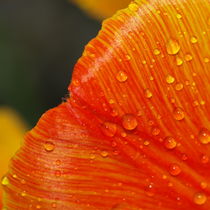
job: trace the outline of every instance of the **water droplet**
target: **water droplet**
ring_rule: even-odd
[[[154,55],[159,55],[160,54],[160,50],[158,49],[156,49],[153,51]]]
[[[117,80],[120,82],[125,82],[128,78],[127,73],[123,71],[119,71],[116,76]]]
[[[206,204],[205,203],[207,200],[207,198],[205,194],[201,192],[198,192],[197,194],[196,192],[193,199],[195,204],[200,205]]]
[[[208,129],[204,128],[202,128],[199,133],[198,136],[199,141],[203,144],[207,144],[210,143],[210,131]]]
[[[193,58],[191,54],[186,54],[185,56],[185,60],[188,62],[192,60]]]
[[[47,141],[46,143],[45,141],[44,147],[45,151],[50,152],[52,152],[55,148],[55,147],[54,143]]]
[[[8,178],[6,177],[8,176],[4,176],[2,179],[1,184],[4,186],[10,185],[8,184],[10,183]]]
[[[132,114],[125,114],[122,119],[122,123],[123,127],[127,130],[133,130],[137,127],[138,123],[136,117]]]
[[[93,160],[96,158],[95,154],[90,154],[90,159]]]
[[[192,44],[193,42],[193,44],[197,43],[198,39],[196,38],[198,37],[192,36],[190,40]]]
[[[101,128],[102,131],[104,135],[109,136],[107,137],[112,137],[116,134],[117,130],[117,125],[114,123],[108,122],[104,122]]]
[[[183,60],[180,58],[178,57],[177,56],[176,61],[177,66],[181,66],[183,64]]]
[[[154,185],[155,184],[151,183],[146,187],[145,191],[148,196],[151,197],[155,195]]]
[[[182,18],[182,15],[178,13],[176,16],[179,20],[180,19]]]
[[[108,157],[109,153],[107,151],[103,151],[100,153],[103,158],[104,158]]]
[[[172,149],[176,148],[177,144],[176,140],[172,137],[166,137],[164,140],[164,144],[167,149]]]
[[[169,55],[176,55],[180,50],[180,46],[177,40],[172,39],[170,40],[169,40],[166,46],[167,52]]]
[[[201,161],[204,165],[205,164],[209,162],[209,157],[206,155],[202,155],[201,157]]]
[[[200,185],[202,189],[206,189],[208,185],[206,182],[201,182]]]
[[[179,165],[175,164],[171,164],[169,168],[169,173],[173,176],[177,176],[181,173],[181,169]]]
[[[38,209],[41,209],[41,205],[36,205],[37,210]]]
[[[206,57],[205,56],[204,61],[205,63],[209,63],[210,61],[210,59]]]
[[[62,176],[61,175],[61,171],[60,170],[56,170],[55,172],[55,176],[58,177]]]
[[[184,85],[182,83],[178,83],[175,85],[175,89],[178,91],[181,91],[183,89]]]
[[[178,107],[174,109],[173,116],[175,120],[179,121],[184,119],[185,117],[185,113],[183,109],[179,107]]]
[[[21,196],[24,197],[26,196],[26,192],[24,190],[22,193],[21,191]]]
[[[156,127],[152,128],[152,135],[156,136],[159,135],[160,131],[160,129]]]
[[[58,205],[54,202],[51,204],[52,208],[56,208],[57,206]]]
[[[167,75],[166,80],[167,83],[170,84],[174,83],[175,82],[175,78],[173,76],[169,75]]]
[[[145,89],[144,93],[146,98],[148,98],[148,99],[152,97],[153,96],[152,92],[148,89]]]

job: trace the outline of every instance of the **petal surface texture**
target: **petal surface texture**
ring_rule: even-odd
[[[210,105],[210,78],[209,74],[210,64],[210,0],[161,0],[141,1],[137,0],[131,3],[128,8],[119,12],[114,16],[104,22],[102,28],[97,37],[90,42],[75,67],[71,84],[69,88],[70,98],[56,108],[49,111],[43,115],[35,128],[26,135],[24,145],[13,159],[11,163],[9,173],[3,179],[5,194],[4,204],[9,209],[57,209],[90,210],[172,210],[210,209],[210,127],[209,123]]]
[[[131,1],[132,0],[69,0],[71,1],[78,5],[81,8],[88,12],[89,15],[93,17],[98,19],[102,19],[110,17],[118,10],[121,9],[126,8]]]

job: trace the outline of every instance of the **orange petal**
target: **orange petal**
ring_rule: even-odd
[[[165,0],[143,1],[139,0],[130,4],[128,9],[122,11],[104,23],[99,35],[86,46],[83,56],[76,65],[72,82],[69,88],[72,97],[57,108],[46,113],[35,128],[26,136],[24,146],[12,161],[11,169],[6,178],[5,190],[7,195],[5,199],[6,206],[12,209],[21,209],[38,208],[49,209],[53,206],[58,209],[121,209],[172,210],[197,209],[210,209],[210,173],[209,169],[210,141],[209,108],[210,99],[208,71],[209,67],[210,7],[208,0]]]
[[[78,5],[81,8],[86,11],[92,16],[98,19],[103,19],[112,16],[117,10],[121,9],[126,8],[131,1],[132,0],[69,0],[71,1]]]
[[[26,130],[26,126],[25,125],[20,118],[17,113],[10,109],[5,107],[0,107],[0,152],[1,156],[0,163],[0,177],[2,177],[7,172],[8,168],[8,163],[10,159],[15,153],[19,147],[20,147],[23,135],[24,134]],[[0,210],[2,206],[1,199],[2,201],[2,189],[0,186]]]

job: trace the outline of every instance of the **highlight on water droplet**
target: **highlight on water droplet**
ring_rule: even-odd
[[[52,152],[55,148],[55,146],[53,142],[48,141],[44,143],[44,147],[45,151],[50,152]]]
[[[1,181],[1,184],[4,186],[10,185],[8,184],[10,183],[9,180],[7,176],[4,176]]]
[[[144,92],[145,97],[149,99],[150,98],[152,98],[153,94],[152,93],[149,89],[145,89]]]
[[[181,169],[179,165],[174,163],[170,165],[169,169],[169,173],[173,176],[177,176],[181,173]]]
[[[173,116],[175,120],[179,121],[184,119],[185,117],[185,113],[183,109],[179,107],[176,107],[173,112]]]
[[[101,129],[103,133],[103,134],[109,137],[112,137],[116,134],[117,130],[117,125],[114,123],[108,122],[104,122],[102,126],[101,125]]]
[[[171,150],[172,149],[176,148],[177,144],[176,140],[172,137],[166,137],[164,140],[164,144],[166,148]]]
[[[166,82],[169,84],[171,84],[175,82],[175,78],[171,75],[167,75],[166,78]]]
[[[206,203],[207,199],[207,196],[202,192],[198,192],[194,194],[194,198],[193,199],[194,203],[198,205],[202,205]]]
[[[123,71],[119,71],[116,76],[117,80],[120,82],[125,82],[128,78],[127,73]]]
[[[210,143],[210,131],[208,129],[204,128],[203,128],[199,131],[198,138],[200,142],[200,143],[205,144],[206,144]]]
[[[122,123],[123,127],[127,130],[133,130],[137,127],[138,123],[137,119],[136,118],[133,114],[125,114],[122,118]]]
[[[167,53],[170,55],[176,55],[180,50],[180,46],[177,40],[173,39],[170,39],[166,45]]]

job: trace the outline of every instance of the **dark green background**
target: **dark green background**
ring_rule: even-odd
[[[41,114],[47,110],[59,104],[67,93],[67,88],[70,80],[73,67],[77,60],[81,55],[85,45],[89,40],[95,36],[100,28],[100,23],[90,18],[76,7],[66,0],[1,0],[0,3],[0,105],[5,105],[13,108],[19,112],[29,125],[30,127],[34,126]]]

